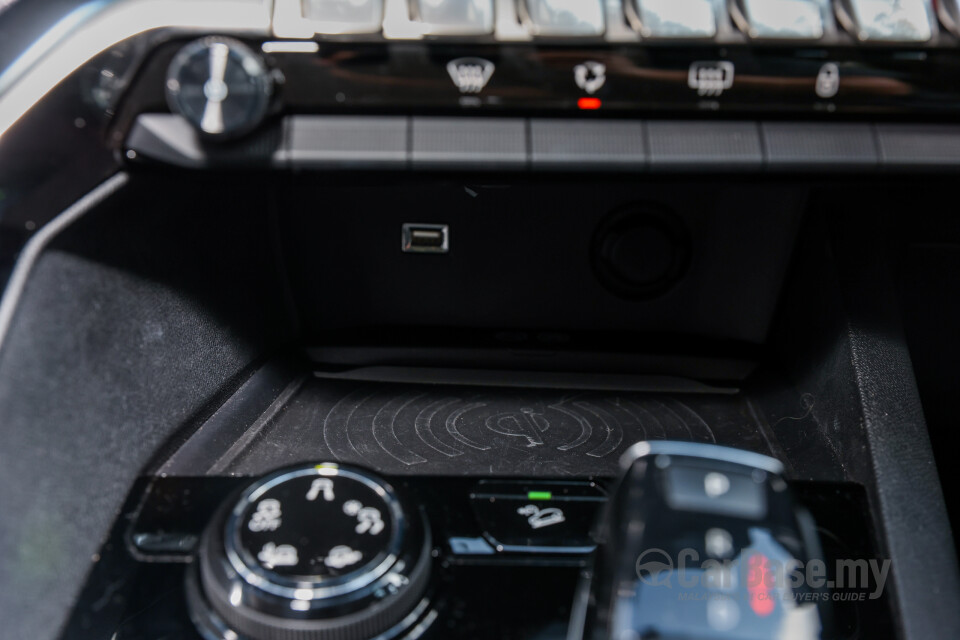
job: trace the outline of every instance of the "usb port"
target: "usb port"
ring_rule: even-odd
[[[447,253],[449,249],[449,225],[426,224],[404,223],[402,229],[402,251],[409,253]]]

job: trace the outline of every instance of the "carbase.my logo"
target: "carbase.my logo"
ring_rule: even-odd
[[[652,586],[658,586],[662,585],[671,586],[670,581],[674,565],[672,557],[664,550],[657,548],[652,548],[643,552],[638,558],[636,564],[636,572],[641,581]]]

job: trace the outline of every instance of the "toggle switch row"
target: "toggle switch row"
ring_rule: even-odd
[[[844,31],[858,42],[897,43],[926,43],[936,38],[941,26],[960,36],[960,0],[763,0],[276,0],[273,27],[278,37],[305,38],[320,36],[380,35],[389,39],[488,37],[503,40],[527,40],[537,38],[587,38],[615,40],[716,41],[728,31],[756,41],[819,42]]]

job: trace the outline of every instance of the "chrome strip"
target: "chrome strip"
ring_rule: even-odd
[[[633,445],[623,454],[620,460],[621,469],[626,470],[636,460],[642,457],[659,455],[678,456],[687,456],[722,461],[761,469],[773,474],[783,474],[783,466],[780,461],[768,456],[748,451],[710,444],[678,441],[643,441]]]
[[[66,15],[25,50],[5,69],[0,74],[0,95],[4,94],[12,85],[47,53],[53,49],[74,31],[87,22],[107,5],[109,0],[98,0],[81,6]]]
[[[127,183],[129,176],[124,173],[118,173],[102,183],[65,210],[35,233],[26,244],[18,258],[10,278],[0,300],[0,353],[2,351],[6,336],[11,325],[18,304],[26,285],[30,272],[47,245],[60,233],[91,210],[114,194]]]
[[[270,34],[272,0],[96,0],[80,7],[61,20],[44,34],[0,76],[0,137],[60,82],[95,56],[124,40],[150,30],[165,28],[204,31],[211,30],[246,33]]]
[[[224,547],[229,564],[245,582],[254,587],[275,595],[292,599],[311,600],[320,600],[354,592],[367,587],[382,577],[395,566],[400,555],[407,526],[405,517],[399,501],[389,484],[381,484],[364,474],[334,463],[323,463],[273,473],[255,482],[246,489],[231,511],[224,530]],[[378,556],[339,578],[326,580],[327,586],[320,582],[300,582],[263,569],[241,542],[242,519],[247,509],[267,491],[292,479],[312,475],[345,477],[365,485],[380,497],[388,507],[393,518],[393,529],[386,547]],[[309,597],[302,596],[303,591],[309,592]]]

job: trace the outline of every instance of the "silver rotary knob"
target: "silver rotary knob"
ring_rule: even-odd
[[[430,574],[430,538],[421,512],[407,509],[388,483],[362,471],[333,464],[318,464],[276,472],[252,484],[210,524],[200,545],[198,569],[187,581],[192,616],[205,635],[248,638],[252,640],[358,640],[370,638],[417,620],[417,610],[425,608],[424,594]]]
[[[236,40],[222,37],[207,37],[189,43],[178,52],[168,68],[166,83],[167,100],[171,110],[180,114],[202,133],[213,138],[225,139],[239,136],[252,130],[260,124],[267,114],[273,90],[272,77],[261,57],[244,44]]]

